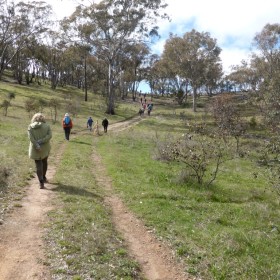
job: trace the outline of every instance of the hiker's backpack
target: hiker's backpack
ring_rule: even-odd
[[[65,125],[69,125],[70,123],[70,117],[68,116],[67,115],[64,119],[64,121]]]

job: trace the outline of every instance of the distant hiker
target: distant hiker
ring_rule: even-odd
[[[144,110],[145,111],[143,107],[139,109],[139,113],[138,111],[140,117],[144,114]]]
[[[66,113],[62,121],[62,125],[65,133],[65,139],[69,141],[70,137],[70,133],[73,126],[73,125],[72,121],[68,113]]]
[[[148,114],[149,116],[153,108],[153,104],[148,104],[148,108],[147,106],[148,112]]]
[[[29,148],[29,158],[35,160],[36,170],[37,176],[40,183],[40,189],[44,189],[44,183],[48,183],[47,182],[46,174],[48,166],[48,157],[51,149],[50,142],[51,137],[52,139],[52,134],[50,126],[46,122],[45,117],[40,113],[36,113],[32,118],[29,126],[28,127],[28,137],[30,141]]]
[[[92,130],[92,126],[94,121],[93,121],[92,117],[89,117],[87,123],[87,129],[88,127],[91,132]]]
[[[104,118],[102,122],[102,125],[104,129],[104,132],[107,133],[107,130],[109,123],[107,119],[108,118]]]

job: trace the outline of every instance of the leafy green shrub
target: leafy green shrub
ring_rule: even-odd
[[[10,92],[9,94],[8,92],[8,98],[11,102],[12,99],[15,99],[15,93]]]
[[[2,109],[3,107],[4,116],[7,116],[8,107],[12,106],[11,105],[11,103],[7,100],[3,100],[3,101],[0,106]]]
[[[254,129],[254,127],[255,129],[257,125],[257,121],[255,117],[253,117],[255,116],[251,117],[249,122],[249,126]]]
[[[37,101],[38,103],[40,112],[43,112],[44,108],[48,105],[48,103],[45,99],[41,98]]]
[[[268,179],[270,184],[276,193],[280,196],[280,155],[280,138],[279,136],[275,136],[270,138],[270,140],[266,141],[266,143],[264,147],[260,152],[259,154],[258,163],[266,167],[266,171],[265,173]],[[256,173],[255,173],[254,174],[256,178],[260,175]]]
[[[25,101],[25,109],[29,114],[30,119],[32,115],[32,113],[34,113],[38,112],[38,111],[40,107],[40,105],[38,101],[31,98],[29,98],[29,99]]]
[[[49,104],[48,104],[50,108],[51,112],[51,117],[52,115],[53,122],[56,122],[58,113],[58,110],[61,106],[60,101],[58,99],[54,98],[52,98],[51,100],[50,98]]]
[[[2,166],[0,166],[0,190],[3,190],[6,186],[7,188],[8,182],[8,178],[10,174],[10,172],[6,167]]]

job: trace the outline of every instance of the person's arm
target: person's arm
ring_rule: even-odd
[[[40,150],[40,145],[39,141],[35,139],[34,135],[33,135],[31,127],[29,127],[28,130],[28,137],[30,141],[35,148],[36,150]]]
[[[28,137],[30,141],[33,145],[36,145],[37,141],[34,137],[32,133],[32,130],[30,126],[28,129]]]
[[[49,125],[47,125],[48,127],[46,136],[39,140],[38,141],[39,144],[42,144],[48,142],[52,137],[52,132]]]

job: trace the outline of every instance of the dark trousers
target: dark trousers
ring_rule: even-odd
[[[108,125],[103,125],[104,129],[105,134],[107,131],[107,129]]]
[[[71,128],[69,127],[65,127],[64,129],[65,135],[65,139],[68,140],[69,140],[70,136],[70,134]]]
[[[39,181],[42,182],[46,176],[46,174],[48,166],[48,157],[45,158],[41,160],[35,160],[36,167],[36,171]]]

